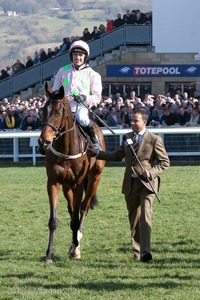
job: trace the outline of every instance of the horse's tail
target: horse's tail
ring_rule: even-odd
[[[94,209],[96,207],[94,206],[98,206],[99,203],[98,198],[96,192],[95,193],[92,198],[90,204],[90,209]],[[86,192],[88,184],[88,179],[86,179],[84,183],[84,189]]]

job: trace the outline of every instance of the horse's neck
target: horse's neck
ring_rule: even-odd
[[[65,153],[70,155],[77,154],[80,150],[80,135],[78,127],[74,119],[72,118],[71,120],[69,117],[68,123],[67,121],[63,132],[63,142]]]

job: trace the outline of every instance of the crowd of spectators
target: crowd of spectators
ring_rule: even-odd
[[[200,125],[200,96],[197,91],[195,91],[193,97],[189,97],[187,91],[181,94],[180,90],[177,90],[175,96],[171,97],[170,93],[168,92],[163,95],[159,94],[155,96],[154,95],[146,94],[144,98],[142,99],[136,95],[136,94],[133,90],[128,96],[126,92],[122,95],[118,92],[113,98],[113,95],[109,95],[108,97],[104,97],[103,102],[96,108],[94,108],[94,112],[106,122],[110,126],[120,126],[123,128],[130,128],[132,115],[134,111],[140,108],[145,109],[149,115],[148,126],[158,126],[158,127],[175,125],[176,126],[196,126]],[[96,121],[100,127],[102,124],[97,120]]]
[[[178,89],[173,97],[167,92],[163,95],[159,94],[154,96],[154,95],[147,94],[142,98],[136,95],[136,92],[132,91],[129,95],[126,93],[113,95],[103,96],[102,101],[96,108],[93,108],[94,112],[110,127],[120,126],[123,128],[127,128],[131,127],[131,116],[137,108],[142,108],[148,111],[149,115],[148,126],[171,126],[175,125],[186,126],[196,126],[200,125],[200,96],[196,91],[192,97],[188,97],[187,92],[182,93]],[[1,71],[0,80],[10,76],[14,73],[20,72],[22,70],[29,68],[61,53],[68,50],[71,44],[74,40],[81,39],[87,41],[98,38],[103,33],[112,31],[116,28],[125,24],[141,25],[152,24],[152,12],[141,13],[139,9],[130,11],[129,8],[124,15],[118,14],[114,20],[107,18],[105,25],[94,26],[91,33],[88,28],[84,28],[82,36],[72,36],[63,38],[62,44],[54,49],[48,48],[47,52],[42,48],[39,52],[35,51],[33,59],[29,54],[25,63],[23,63],[18,59],[11,67],[7,67]],[[21,100],[18,95],[11,103],[5,97],[0,104],[0,130],[18,129],[19,130],[34,130],[41,129],[42,112],[42,108],[47,100],[45,95],[37,95],[36,97],[25,100]],[[104,125],[92,115],[91,116],[100,127]]]
[[[112,19],[106,18],[106,24],[101,24],[98,26],[94,26],[90,32],[88,28],[84,28],[82,35],[78,36],[64,37],[61,45],[57,46],[53,49],[49,47],[46,51],[42,48],[34,53],[33,56],[29,55],[27,57],[23,64],[19,59],[12,65],[5,68],[1,70],[0,75],[0,81],[7,78],[13,74],[15,74],[25,69],[29,68],[38,64],[50,58],[57,56],[65,51],[69,50],[71,43],[78,39],[81,39],[87,42],[90,40],[99,38],[102,33],[110,32],[116,28],[121,26],[125,24],[140,25],[147,25],[152,24],[152,12],[143,13],[138,9],[131,10],[127,9],[126,13],[123,15],[120,13],[117,14],[116,19]]]
[[[122,128],[130,128],[132,115],[136,109],[142,108],[146,110],[149,115],[148,126],[156,126],[160,127],[165,126],[196,126],[200,125],[200,96],[196,90],[193,96],[189,97],[187,92],[181,94],[180,90],[177,90],[175,96],[171,97],[170,93],[168,92],[163,95],[159,94],[154,96],[154,95],[147,94],[142,98],[138,97],[135,91],[131,91],[129,95],[126,93],[113,95],[103,96],[101,102],[98,106],[93,108],[94,113],[101,118],[108,126],[113,127],[119,126]],[[13,102],[9,102],[7,98],[4,98],[0,105],[0,130],[18,129],[19,130],[37,130],[41,129],[42,113],[42,109],[47,100],[46,95],[37,95],[36,97],[25,100],[21,100],[19,96],[16,96]],[[92,113],[91,117],[101,128],[103,125]]]
[[[9,102],[7,98],[5,98],[1,101],[0,108],[0,130],[37,130],[41,129],[42,112],[42,108],[46,101],[46,95],[37,95],[36,97],[21,101],[20,96],[16,96],[13,102]]]
[[[178,89],[173,97],[169,93],[154,95],[147,94],[141,99],[133,90],[129,95],[126,93],[113,95],[103,96],[102,101],[93,111],[110,127],[120,126],[123,128],[127,128],[131,127],[131,117],[135,110],[141,107],[148,111],[149,115],[148,126],[170,126],[174,125],[187,126],[196,126],[200,125],[200,97],[196,91],[191,98],[185,91],[182,95]],[[12,74],[31,67],[57,55],[69,49],[71,44],[77,39],[81,39],[87,42],[92,39],[97,39],[102,34],[113,30],[125,24],[140,25],[152,24],[152,12],[141,13],[139,9],[130,11],[128,8],[125,14],[118,13],[115,19],[106,18],[106,24],[101,24],[98,26],[94,26],[90,33],[89,28],[85,28],[81,36],[72,36],[63,38],[62,44],[54,49],[48,48],[47,52],[42,48],[39,52],[35,51],[33,59],[29,54],[27,60],[24,64],[19,60],[11,66],[1,71],[0,80],[12,75]],[[15,98],[13,102],[9,102],[7,98],[3,99],[0,105],[0,130],[14,129],[25,130],[36,130],[41,128],[42,108],[46,101],[46,95],[37,95],[39,96],[22,101],[19,96]],[[100,121],[92,116],[99,126],[103,126]]]

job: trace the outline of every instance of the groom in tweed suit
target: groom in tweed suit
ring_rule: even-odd
[[[132,125],[132,131],[128,135],[129,138],[134,140],[134,136],[138,133],[138,143],[137,156],[141,164],[140,164],[127,144],[123,142],[116,151],[110,152],[98,151],[91,145],[89,148],[92,153],[96,155],[96,159],[110,161],[121,161],[125,156],[126,166],[122,188],[122,192],[125,196],[131,233],[133,256],[134,260],[140,260],[146,262],[151,260],[152,258],[150,243],[151,238],[152,218],[153,209],[152,208],[155,196],[154,192],[159,190],[160,182],[160,174],[169,167],[170,162],[161,138],[148,130],[146,126],[148,119],[148,114],[143,108],[133,113],[131,125]]]

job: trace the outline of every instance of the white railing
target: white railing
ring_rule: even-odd
[[[37,149],[38,145],[37,141],[40,134],[40,130],[32,131],[22,131],[10,130],[6,131],[0,131],[0,138],[1,146],[4,139],[12,139],[12,154],[2,153],[0,148],[0,159],[7,158],[12,158],[14,162],[18,162],[20,158],[32,158],[33,165],[36,165],[36,158],[41,157],[45,157],[38,153],[37,154]],[[169,156],[196,156],[200,155],[200,146],[193,150],[190,144],[190,140],[186,137],[193,134],[196,142],[199,142],[200,126],[195,127],[173,126],[157,128],[153,127],[147,127],[150,131],[161,136],[165,145],[165,139],[166,135],[167,135],[173,138],[174,135],[174,142],[177,142],[177,135],[182,137],[187,138],[187,142],[188,142],[190,146],[188,151],[178,151],[175,149],[171,151],[167,151]],[[30,154],[30,147],[28,153],[20,153],[19,147],[19,143],[20,139],[29,139],[29,145],[32,149]],[[115,133],[116,136],[119,136],[119,140],[117,143],[121,142],[123,135],[131,131],[131,129],[122,129],[117,127],[112,129]],[[107,128],[101,128],[103,133],[105,137],[114,136]]]

